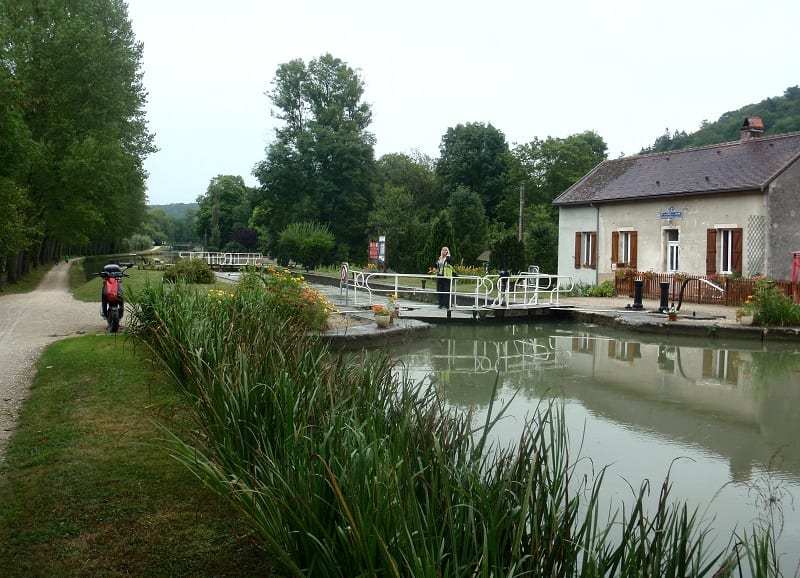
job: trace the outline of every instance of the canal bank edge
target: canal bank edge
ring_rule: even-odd
[[[576,299],[564,298],[561,303],[548,310],[539,309],[534,317],[507,315],[505,321],[510,323],[550,319],[588,323],[640,333],[727,339],[741,339],[765,342],[800,341],[800,327],[775,327],[750,326],[738,324],[727,315],[702,314],[695,316],[681,315],[676,321],[669,321],[665,315],[652,310],[635,310],[624,307],[615,307],[612,300],[592,297]],[[430,332],[432,325],[428,322],[400,318],[386,329],[379,328],[372,322],[341,330],[325,331],[322,336],[333,345],[346,348],[371,347],[381,347],[389,343],[401,342]],[[339,287],[340,279],[332,275],[308,272],[302,274],[308,283]],[[479,318],[459,319],[457,323],[486,323]],[[705,309],[718,308],[722,306],[709,306]],[[579,305],[569,301],[580,301]]]

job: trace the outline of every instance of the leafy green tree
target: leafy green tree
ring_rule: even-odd
[[[436,168],[443,189],[447,196],[459,186],[464,186],[479,194],[483,202],[487,215],[492,219],[497,218],[497,208],[504,195],[507,184],[506,179],[510,161],[510,153],[504,134],[490,124],[476,123],[468,123],[449,128],[443,137],[440,146],[440,156]]]
[[[558,256],[557,252],[558,242],[558,223],[552,219],[552,210],[548,207],[538,205],[529,215],[524,237],[525,253],[530,264],[539,266],[541,272],[555,274],[558,270]]]
[[[551,202],[607,157],[607,146],[601,137],[591,130],[563,138],[548,137],[544,140],[535,139],[529,143],[517,146],[513,152],[516,161],[513,165],[512,180],[523,185],[525,193],[525,240],[528,257],[544,272],[555,272],[557,265],[557,249],[558,214]],[[518,198],[508,202],[518,205],[514,214],[519,215]]]
[[[459,249],[459,257],[454,257],[457,263],[463,262],[468,265],[477,265],[477,257],[488,248],[488,241],[489,223],[480,196],[465,186],[459,186],[451,193],[447,211],[454,230],[455,242]]]
[[[377,234],[386,236],[386,249],[387,267],[399,272],[413,272],[416,268],[416,255],[422,248],[417,242],[420,224],[416,215],[414,198],[410,193],[400,188],[392,186],[388,186],[377,194],[374,210],[369,213],[368,224],[369,228]]]
[[[139,252],[148,250],[152,248],[154,244],[154,242],[152,238],[146,235],[139,234],[135,234],[130,237],[123,240],[121,249],[128,252],[133,251]]]
[[[138,234],[146,236],[158,243],[176,241],[175,232],[177,228],[177,219],[166,214],[164,210],[159,208],[148,211],[144,222]]]
[[[247,224],[241,222],[242,216],[246,211],[241,210],[242,205],[249,207],[247,188],[241,176],[223,175],[218,175],[211,180],[205,194],[198,197],[197,201],[199,208],[196,222],[197,232],[208,244],[207,250],[220,250],[230,241],[233,230]]]
[[[490,264],[493,269],[498,270],[504,270],[514,273],[527,270],[527,266],[525,262],[524,249],[523,243],[518,240],[518,234],[509,230],[495,241],[491,248]]]
[[[193,209],[189,209],[180,216],[175,218],[175,228],[174,237],[172,241],[180,243],[201,243],[201,238],[197,232],[197,211]]]
[[[6,281],[16,282],[21,272],[22,252],[26,251],[36,244],[42,238],[42,222],[34,214],[27,183],[27,175],[40,152],[40,148],[33,140],[23,117],[24,97],[19,85],[11,75],[7,63],[0,58],[0,208],[0,290]]]
[[[422,250],[417,256],[417,267],[419,271],[426,272],[429,268],[434,266],[440,255],[441,247],[446,246],[450,248],[450,252],[453,257],[454,262],[458,262],[460,258],[455,241],[455,233],[452,223],[446,210],[442,210],[434,220],[427,238]]]
[[[376,191],[374,207],[367,218],[368,234],[386,235],[387,243],[386,253],[388,267],[399,272],[417,272],[417,256],[421,251],[428,232],[430,222],[439,210],[445,208],[445,201],[436,196],[435,177],[433,160],[419,152],[412,155],[400,154],[385,155],[378,160],[376,174]]]
[[[121,0],[19,0],[0,3],[0,20],[3,28],[2,61],[8,62],[29,106],[25,108],[24,120],[41,152],[31,167],[26,180],[33,205],[44,224],[44,241],[50,253],[56,253],[59,246],[82,246],[95,251],[115,250],[124,236],[135,231],[144,217],[146,198],[143,159],[155,150],[144,116],[145,92],[141,82],[140,62],[143,48],[136,42],[128,19],[126,5]]]
[[[255,229],[244,227],[240,227],[232,230],[231,241],[237,245],[237,252],[255,252],[258,247],[258,233]]]
[[[377,161],[376,180],[377,192],[393,186],[410,194],[420,219],[431,219],[447,205],[447,196],[443,195],[440,187],[436,186],[435,161],[429,156],[417,152],[412,155],[397,153],[384,155]]]
[[[6,281],[15,282],[19,277],[20,271],[15,267],[9,265],[9,261],[13,259],[15,255],[30,248],[39,237],[41,232],[29,218],[31,207],[26,190],[7,177],[0,177],[0,204],[3,208],[0,220],[0,291],[5,285]]]
[[[293,259],[303,264],[306,270],[314,269],[317,265],[330,262],[330,254],[335,245],[335,240],[327,226],[312,222],[291,223],[279,235],[279,256],[285,260]]]
[[[555,198],[566,190],[607,157],[607,146],[601,137],[592,131],[568,136],[564,139],[549,137],[544,140],[535,139],[529,143],[517,146],[513,153],[519,162],[518,169],[521,173],[518,178],[525,186],[527,204],[536,205],[550,205]]]
[[[326,54],[306,64],[300,58],[281,65],[276,72],[270,97],[276,109],[274,115],[285,123],[275,131],[276,139],[267,149],[267,158],[255,167],[254,174],[262,185],[257,204],[258,219],[250,222],[274,240],[277,233],[293,222],[311,221],[327,224],[335,237],[341,256],[361,256],[366,249],[367,237],[365,226],[372,202],[374,170],[374,136],[366,130],[371,121],[371,107],[362,101],[364,86],[357,73],[338,58]]]

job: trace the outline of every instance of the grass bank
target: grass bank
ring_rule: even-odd
[[[56,342],[43,353],[29,399],[23,408],[18,429],[9,444],[5,463],[0,466],[0,576],[233,576],[269,575],[264,555],[232,509],[165,452],[157,440],[163,436],[152,420],[173,424],[183,421],[185,405],[164,375],[155,370],[148,357],[121,336],[87,336]]]

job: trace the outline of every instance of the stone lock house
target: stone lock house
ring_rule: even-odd
[[[618,268],[627,268],[658,273],[680,273],[705,276],[732,274],[748,277],[764,275],[783,280],[791,278],[793,252],[800,251],[800,132],[768,137],[762,136],[764,127],[761,118],[749,117],[744,120],[739,141],[669,152],[640,155],[604,161],[553,201],[559,213],[558,274],[571,276],[576,283],[596,284],[612,278]]]

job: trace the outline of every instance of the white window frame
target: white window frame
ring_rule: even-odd
[[[666,265],[665,270],[669,273],[674,273],[680,271],[680,229],[673,227],[663,228],[666,245]],[[677,240],[670,240],[670,236],[674,230]]]
[[[733,274],[733,228],[723,228],[717,230],[718,242],[719,245],[718,250],[718,272],[722,274]]]
[[[619,230],[619,248],[618,246],[619,254],[619,261],[623,263],[627,266],[630,266],[631,262],[632,245],[631,236],[632,231],[628,230]]]
[[[590,268],[592,264],[592,232],[581,232],[581,267]]]

